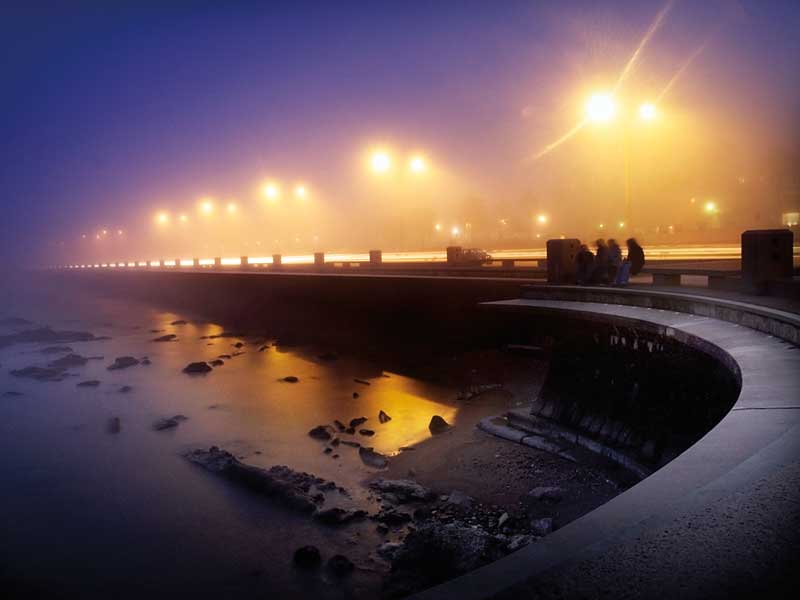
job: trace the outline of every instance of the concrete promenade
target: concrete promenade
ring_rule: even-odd
[[[489,310],[556,314],[574,319],[647,328],[714,355],[741,376],[741,394],[730,412],[702,439],[660,470],[599,508],[537,542],[501,560],[416,596],[418,600],[500,598],[718,598],[774,595],[785,584],[798,582],[800,527],[800,348],[784,339],[738,323],[748,321],[747,314],[758,314],[760,326],[772,317],[780,322],[799,320],[797,313],[744,302],[741,297],[725,298],[725,294],[712,294],[700,302],[683,288],[660,289],[661,301],[684,311],[653,308],[651,290],[614,290],[568,286],[534,286],[523,295],[532,297],[487,303]],[[692,305],[708,313],[707,303],[716,304],[722,318],[692,314]]]

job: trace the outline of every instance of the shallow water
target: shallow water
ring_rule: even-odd
[[[172,326],[172,321],[186,317],[135,303],[93,298],[85,294],[21,294],[0,316],[19,316],[57,329],[86,330],[112,339],[68,344],[79,355],[105,357],[69,371],[76,375],[60,382],[39,382],[11,377],[10,370],[54,360],[38,351],[49,344],[20,344],[0,349],[0,475],[3,479],[0,514],[3,544],[0,550],[0,580],[17,595],[125,597],[176,594],[200,597],[241,597],[267,593],[281,598],[372,596],[381,568],[369,557],[379,540],[371,520],[348,526],[346,530],[325,527],[214,476],[181,458],[185,450],[218,444],[248,463],[265,467],[282,464],[329,479],[353,491],[356,501],[368,501],[359,483],[375,471],[362,463],[355,449],[340,445],[338,461],[322,453],[323,445],[306,435],[313,426],[363,416],[370,418],[362,427],[377,431],[373,438],[354,438],[388,455],[429,437],[428,422],[435,413],[450,421],[457,419],[456,390],[391,372],[391,366],[345,356],[330,362],[317,357],[329,348],[275,348],[257,352],[263,338],[245,339],[244,353],[204,376],[189,376],[180,371],[187,363],[233,353],[237,338],[199,339],[223,331],[218,324],[194,322]],[[324,558],[343,552],[359,566],[355,576],[339,582],[323,571],[312,576],[290,568],[294,548],[310,543],[320,546]],[[114,371],[105,369],[117,356],[149,356],[153,364]],[[154,432],[153,421],[180,413],[190,418],[175,430]],[[159,343],[150,340],[164,333],[177,333],[179,341]],[[121,433],[108,433],[108,420],[119,416]],[[78,381],[100,379],[97,388],[76,387]],[[390,423],[378,424],[379,409],[392,416]],[[299,384],[280,381],[286,375],[298,376]],[[122,384],[134,387],[132,393],[118,393]],[[370,381],[368,386],[353,382],[355,377]],[[23,396],[1,395],[13,389]]]

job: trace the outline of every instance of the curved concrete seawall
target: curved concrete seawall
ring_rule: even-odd
[[[649,477],[601,507],[548,536],[499,561],[416,596],[420,600],[536,597],[743,597],[753,593],[775,590],[785,577],[792,576],[800,534],[800,349],[761,330],[782,332],[792,339],[795,315],[778,311],[770,324],[770,309],[677,294],[660,294],[654,298],[638,292],[538,286],[525,291],[528,298],[488,303],[485,308],[521,314],[556,314],[578,320],[647,329],[718,357],[742,381],[738,399],[724,418],[694,445]],[[725,320],[693,314],[700,311],[724,313]],[[684,307],[688,312],[658,309],[652,305]],[[757,314],[756,329],[739,325],[752,319]]]

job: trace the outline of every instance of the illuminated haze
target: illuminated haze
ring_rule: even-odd
[[[661,242],[668,225],[680,241],[735,240],[742,228],[779,226],[782,213],[800,206],[797,166],[800,162],[800,6],[795,1],[751,2],[587,2],[249,3],[155,3],[101,10],[101,3],[38,3],[38,8],[7,13],[2,20],[4,68],[1,250],[5,259],[34,263],[308,253],[315,250],[351,251],[441,248],[452,241],[487,248],[540,246],[548,236],[595,236],[599,224],[624,220],[624,127],[620,124],[645,101],[657,102],[658,118],[630,124],[634,232],[646,241]],[[582,124],[587,96],[599,90],[612,90],[660,11],[663,15],[616,91],[618,120]],[[386,152],[391,164],[382,174],[371,169],[375,151]],[[270,181],[281,191],[270,199],[262,192]],[[424,157],[424,168],[410,169],[413,156]],[[702,209],[711,200],[716,208],[713,218]],[[202,214],[202,201],[214,202],[209,214]],[[302,183],[304,198],[292,192]]]

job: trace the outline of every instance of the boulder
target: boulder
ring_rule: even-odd
[[[560,487],[552,486],[542,486],[540,487],[535,487],[528,492],[527,496],[535,500],[554,502],[560,501],[563,497],[564,490]]]
[[[9,371],[11,375],[16,377],[33,379],[39,381],[60,381],[65,378],[64,369],[58,368],[45,368],[33,366],[29,366],[21,369],[13,370]]]
[[[553,519],[548,517],[544,518],[535,519],[531,520],[531,532],[535,535],[540,536],[544,536],[552,532],[553,526]]]
[[[388,457],[376,452],[371,448],[359,447],[359,456],[364,464],[371,467],[381,469],[388,467]]]
[[[153,339],[152,341],[155,342],[169,342],[177,340],[177,335],[175,334],[166,334]]]
[[[308,545],[297,549],[294,553],[293,558],[293,563],[298,567],[308,569],[318,567],[321,563],[321,555],[319,550],[316,546]]]
[[[208,363],[204,362],[192,362],[186,366],[183,370],[184,373],[191,374],[202,374],[210,372],[212,368]]]
[[[77,354],[70,354],[55,360],[48,364],[49,368],[64,369],[81,366],[85,365],[88,361],[88,358],[82,356]]]
[[[382,410],[379,411],[378,419],[381,424],[383,424],[391,420],[391,417],[386,413]]]
[[[351,420],[349,424],[350,428],[354,428],[357,427],[367,421],[369,419],[366,417],[361,417],[352,419]]]
[[[367,515],[366,511],[362,510],[348,510],[338,507],[334,507],[327,509],[318,511],[314,516],[318,520],[323,523],[329,525],[340,525],[348,523],[355,520],[363,520]]]
[[[333,435],[333,430],[330,426],[324,425],[319,425],[308,432],[309,436],[315,439],[325,441],[332,439]]]
[[[397,554],[402,548],[402,543],[396,542],[385,542],[377,548],[377,553],[380,557],[389,562],[392,562]]]
[[[372,489],[384,493],[389,493],[394,495],[398,498],[400,502],[421,501],[425,501],[429,500],[433,497],[433,493],[417,482],[407,479],[384,479],[380,478],[371,482],[368,486]]]
[[[340,554],[339,555],[335,555],[328,560],[327,567],[335,576],[342,577],[348,575],[354,570],[355,566],[348,558]]]
[[[471,508],[475,501],[472,497],[458,490],[454,490],[454,491],[450,493],[446,500],[446,503],[452,505],[461,507],[467,509]]]
[[[153,423],[153,430],[159,431],[176,428],[182,422],[189,419],[188,417],[179,414],[169,418],[164,418],[160,419]]]
[[[299,382],[299,378],[295,376],[290,376],[283,377],[282,381],[290,383],[295,383]]]
[[[507,549],[509,552],[513,552],[529,544],[534,541],[534,537],[530,535],[519,534],[513,536],[507,545]]]
[[[372,430],[366,429],[360,429],[359,432],[361,435],[369,437],[373,436],[376,433]]]
[[[215,359],[209,362],[212,367],[216,367],[221,366],[225,364],[223,360],[219,359]]]
[[[122,357],[117,357],[113,363],[106,368],[109,370],[118,370],[126,368],[137,365],[141,362],[134,357],[130,356],[124,356]]]
[[[446,431],[451,427],[442,417],[438,415],[434,415],[431,419],[429,425],[429,429],[431,433],[435,435],[442,433]]]

